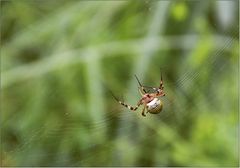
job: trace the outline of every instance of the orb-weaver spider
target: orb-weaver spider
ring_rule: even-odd
[[[144,106],[141,114],[143,115],[141,116],[146,116],[145,111],[147,108],[147,113],[156,114],[161,112],[163,107],[162,101],[158,98],[166,95],[165,94],[163,91],[164,87],[163,82],[162,75],[161,73],[161,78],[160,85],[158,88],[145,86],[142,85],[136,75],[135,76],[136,79],[139,85],[138,90],[142,97],[140,99],[135,107],[129,105],[121,101],[112,94],[112,95],[115,99],[117,101],[122,105],[129,109],[133,111],[136,111],[140,105],[142,105]],[[147,92],[145,88],[151,88],[155,91],[152,93]]]

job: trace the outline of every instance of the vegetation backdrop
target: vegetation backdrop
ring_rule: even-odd
[[[1,2],[1,127],[1,150],[0,157],[2,166],[218,166],[239,166],[238,112],[239,108],[238,86],[239,44],[239,1],[157,1],[153,0],[137,1],[91,1],[69,0],[9,0]],[[162,113],[155,115],[149,114],[145,117],[141,117],[141,108],[136,112],[129,111],[117,103],[109,93],[109,89],[117,96],[133,106],[140,99],[134,74],[147,86],[159,86],[161,72],[163,76],[166,95],[162,100],[164,104]]]

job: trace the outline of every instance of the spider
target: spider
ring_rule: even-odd
[[[141,98],[138,102],[136,106],[134,107],[125,103],[121,101],[112,94],[112,95],[117,102],[129,109],[133,111],[135,111],[137,110],[139,106],[143,105],[144,106],[141,114],[143,115],[141,116],[146,116],[145,111],[147,108],[147,113],[156,114],[161,112],[163,107],[162,101],[158,98],[166,95],[165,94],[163,91],[164,87],[163,83],[162,74],[161,75],[160,86],[156,88],[154,87],[143,86],[140,82],[137,76],[135,74],[135,77],[139,85],[138,90],[142,97]],[[145,88],[151,88],[155,91],[152,93],[148,93]]]

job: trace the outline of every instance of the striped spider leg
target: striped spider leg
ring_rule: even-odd
[[[120,102],[118,103],[133,111],[135,111],[137,110],[139,106],[143,105],[144,106],[141,114],[143,115],[141,116],[146,116],[145,111],[146,109],[147,111],[148,112],[154,114],[161,112],[163,106],[161,101],[158,97],[165,96],[165,94],[163,91],[164,86],[163,85],[162,74],[161,77],[160,85],[158,88],[152,87],[148,87],[151,88],[156,92],[152,93],[148,93],[145,88],[147,88],[147,86],[143,86],[135,74],[135,78],[136,78],[139,85],[138,90],[142,97],[141,98],[138,102],[136,106],[135,107],[127,104],[126,103],[121,101],[112,94],[112,95],[116,101]]]
[[[119,105],[120,104],[129,109],[129,110],[136,111],[140,105],[142,105],[141,99],[140,101],[139,101],[135,107],[127,104],[125,102],[121,101],[112,93],[111,93],[114,98],[118,103],[119,101]]]

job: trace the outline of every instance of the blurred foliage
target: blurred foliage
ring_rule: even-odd
[[[117,1],[35,0],[1,1],[1,120],[1,150],[0,157],[2,166],[239,166],[238,111],[239,20],[239,1]],[[166,97],[162,98],[164,105],[164,111],[157,115],[148,114],[147,117],[142,117],[139,111],[132,112],[119,105],[109,94],[109,88],[118,98],[122,96],[127,103],[134,105],[140,97],[137,90],[137,83],[134,78],[135,73],[145,85],[158,86],[161,71],[164,79]]]

